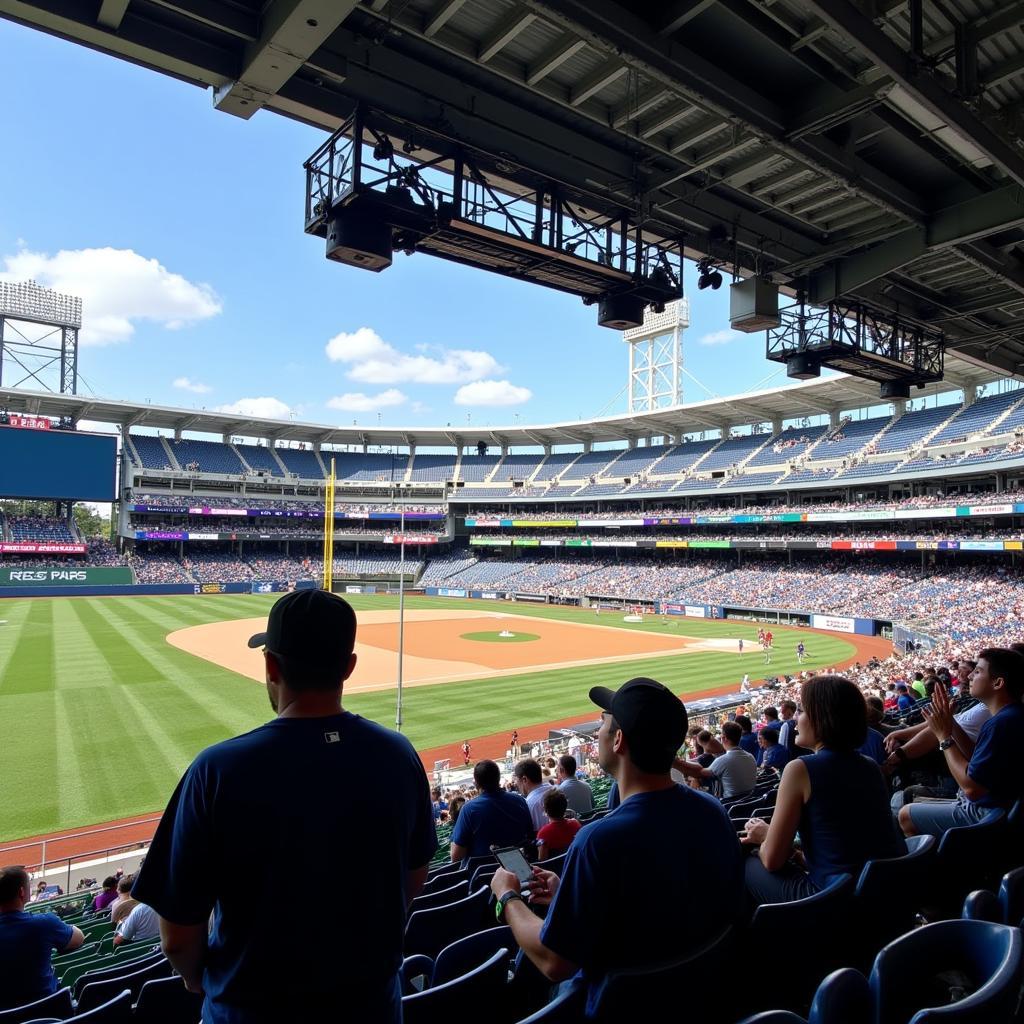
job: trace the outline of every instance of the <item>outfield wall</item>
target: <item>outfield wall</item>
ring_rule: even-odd
[[[282,593],[290,590],[313,589],[318,585],[312,580],[294,581],[253,581],[222,583],[214,582],[183,584],[92,585],[86,583],[65,585],[4,586],[0,591],[0,598],[77,596],[204,595],[266,593]]]

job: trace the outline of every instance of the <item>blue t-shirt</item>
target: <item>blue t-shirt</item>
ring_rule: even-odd
[[[858,750],[859,753],[869,758],[879,765],[883,764],[887,759],[887,755],[884,748],[884,740],[881,734],[877,730],[868,727],[865,743]]]
[[[740,748],[757,758],[760,750],[757,738],[753,733],[744,733],[741,737],[739,743]]]
[[[774,768],[780,771],[784,768],[791,758],[790,752],[783,746],[778,743],[762,750],[762,766],[766,768]]]
[[[898,710],[903,711],[910,710],[915,705],[915,700],[906,694],[901,694],[898,698],[897,702]]]
[[[469,857],[485,856],[490,853],[491,846],[521,846],[532,841],[535,831],[531,814],[526,802],[520,795],[503,790],[482,793],[466,803],[461,809],[451,837],[451,842],[467,849]]]
[[[743,905],[742,854],[734,831],[720,802],[704,793],[678,784],[666,790],[636,794],[623,801],[613,813],[580,829],[568,853],[558,890],[541,931],[542,943],[563,958],[580,966],[588,987],[588,1013],[592,1012],[598,985],[608,970],[640,966],[684,956],[708,938],[687,928],[680,917],[680,908],[691,904],[694,891],[701,893],[702,905],[715,908],[715,921],[724,925],[741,914]]]
[[[0,1009],[8,1009],[41,999],[57,990],[57,981],[51,965],[51,957],[54,950],[63,950],[71,940],[74,929],[54,914],[31,914],[23,912],[0,913]]]
[[[390,1022],[401,1019],[397,973],[401,961],[407,910],[406,871],[427,865],[437,847],[428,783],[421,762],[408,739],[348,712],[330,717],[279,719],[203,751],[183,776],[166,810],[132,894],[171,922],[193,926],[213,917],[204,977],[204,1024],[253,1024],[334,1017],[343,1009],[350,1018]]]
[[[988,790],[988,794],[975,802],[978,806],[988,808],[1008,808],[1024,795],[1024,770],[1021,759],[1024,748],[1024,705],[1018,702],[1007,706],[985,722],[981,729],[967,772],[974,781]]]

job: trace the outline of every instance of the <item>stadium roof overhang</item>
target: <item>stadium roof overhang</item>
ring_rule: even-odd
[[[879,405],[876,384],[846,376],[837,376],[728,397],[719,397],[650,412],[598,418],[586,421],[536,425],[413,427],[346,427],[278,420],[46,392],[0,389],[0,408],[32,415],[92,420],[129,429],[141,428],[332,445],[455,447],[478,445],[515,447],[556,446],[635,441],[645,438],[693,434],[747,425],[831,415]],[[928,397],[958,388],[972,389],[997,379],[991,372],[955,358],[949,359],[946,382],[918,390],[915,397]]]
[[[940,328],[964,360],[1014,374],[1024,365],[1024,112],[1024,53],[1019,28],[1024,16],[1022,0],[875,0],[858,6],[850,0],[241,0],[0,0],[1,15],[211,89],[216,107],[245,119],[264,108],[334,131],[359,103],[384,116],[396,136],[429,152],[430,140],[445,139],[502,159],[510,187],[544,178],[627,209],[650,233],[685,241],[687,254],[758,271],[820,303],[844,294]]]

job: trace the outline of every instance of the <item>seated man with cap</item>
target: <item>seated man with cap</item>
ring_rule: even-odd
[[[168,804],[132,894],[159,914],[163,950],[190,990],[204,993],[203,1024],[276,1024],[281,1021],[354,1020],[393,1023],[402,1020],[398,974],[408,905],[421,889],[437,845],[429,787],[421,761],[408,739],[342,709],[341,688],[355,667],[356,617],[348,602],[320,590],[300,590],[282,597],[271,609],[266,632],[252,636],[248,646],[263,649],[267,693],[276,718],[250,732],[205,749],[186,772]],[[335,881],[317,891],[315,905],[287,894],[287,880],[326,874]]]
[[[687,713],[681,701],[659,682],[636,677],[615,691],[600,686],[590,690],[590,699],[603,710],[598,739],[600,765],[616,779],[622,800],[615,812],[582,828],[569,850],[562,876],[535,868],[529,896],[530,903],[550,906],[543,922],[523,901],[517,876],[500,869],[492,880],[499,920],[509,924],[522,951],[550,981],[564,981],[579,972],[587,991],[588,1013],[593,1010],[600,983],[609,970],[643,966],[682,957],[706,944],[707,935],[693,935],[681,922],[681,909],[689,905],[698,886],[704,904],[714,906],[724,929],[739,918],[742,908],[742,857],[735,833],[720,803],[703,792],[673,783],[670,769],[687,732]]]

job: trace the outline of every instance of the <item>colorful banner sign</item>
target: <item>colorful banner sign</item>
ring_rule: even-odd
[[[68,567],[22,568],[0,568],[0,587],[54,586],[130,585],[134,582],[131,569],[123,567],[94,567],[72,568]]]
[[[83,544],[69,543],[34,542],[6,542],[0,544],[0,553],[41,554],[86,554],[87,546]]]
[[[26,416],[18,414],[9,414],[9,426],[26,429],[43,430],[50,430],[52,425],[50,420],[44,417]]]

